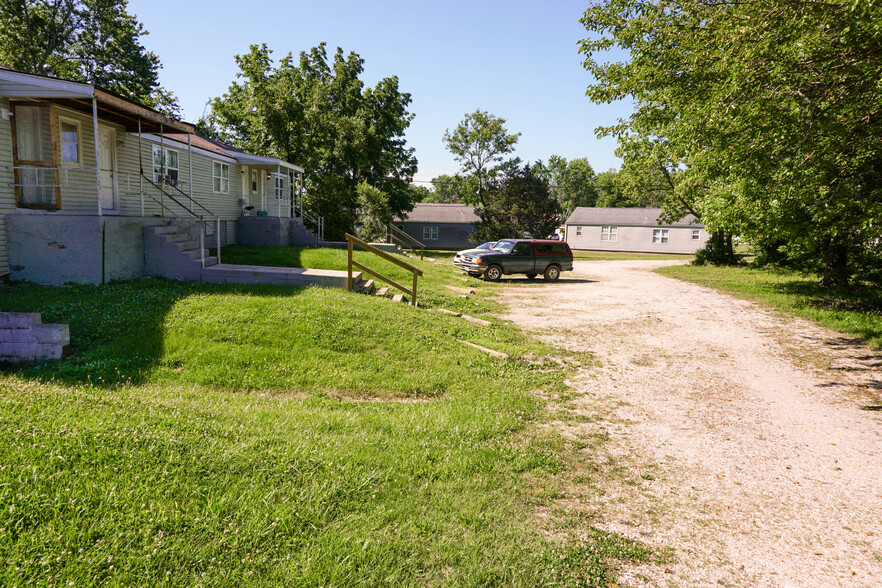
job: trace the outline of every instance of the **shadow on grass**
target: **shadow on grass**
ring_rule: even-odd
[[[5,372],[45,381],[55,381],[70,385],[90,385],[109,389],[118,385],[143,383],[154,368],[160,365],[164,343],[164,324],[167,315],[178,301],[196,295],[240,293],[252,296],[293,296],[302,292],[304,288],[279,286],[253,286],[189,283],[158,279],[150,279],[98,285],[41,286],[27,283],[15,283],[0,287],[0,309],[9,312],[39,312],[43,323],[61,323],[69,325],[71,342],[64,360],[26,367],[2,368]]]
[[[836,310],[866,312],[882,312],[882,292],[879,288],[866,285],[854,285],[847,288],[821,288],[817,281],[806,279],[804,280],[794,280],[774,285],[774,289],[784,294],[800,296],[805,297],[810,305],[827,310]]]

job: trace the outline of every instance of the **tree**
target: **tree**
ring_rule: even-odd
[[[357,188],[358,218],[356,229],[357,235],[363,240],[372,242],[384,237],[387,231],[387,226],[393,221],[393,215],[390,208],[388,195],[363,181]]]
[[[0,33],[0,62],[17,70],[44,75],[50,72],[60,77],[92,83],[122,96],[129,97],[173,115],[178,114],[180,110],[174,95],[160,86],[158,80],[159,58],[141,44],[140,38],[147,33],[135,17],[126,12],[126,0],[0,0],[0,19],[3,23]]]
[[[506,120],[479,109],[472,113],[466,115],[453,132],[445,130],[443,141],[447,149],[453,154],[456,161],[460,162],[462,171],[475,177],[477,181],[477,202],[484,205],[484,191],[488,182],[495,174],[498,168],[494,163],[502,161],[505,155],[512,153],[521,133],[509,134],[505,126]]]
[[[604,0],[589,7],[582,21],[593,37],[580,43],[587,69],[597,81],[588,87],[588,95],[598,103],[633,97],[637,108],[628,120],[599,132],[618,137],[624,145],[648,141],[663,167],[679,169],[668,207],[690,203],[711,231],[722,228],[756,242],[771,243],[788,259],[813,259],[825,285],[847,284],[851,278],[872,276],[871,246],[882,230],[882,134],[882,86],[876,83],[882,76],[882,61],[878,57],[882,39],[882,0],[834,0],[823,2],[804,0]],[[619,47],[631,52],[629,61],[605,63],[608,49]]]
[[[521,166],[519,158],[506,162],[501,168],[501,175],[488,186],[485,205],[477,207],[475,212],[481,220],[471,238],[477,242],[509,237],[519,237],[523,231],[540,238],[549,234],[560,225],[561,220],[559,203],[550,193],[547,181],[539,175],[528,165]]]
[[[476,178],[472,176],[465,176],[457,174],[452,176],[444,174],[436,177],[432,180],[434,189],[430,200],[424,200],[424,202],[446,203],[459,203],[473,205],[478,202],[477,197],[478,191]]]
[[[411,182],[418,165],[413,149],[406,146],[404,135],[414,115],[407,110],[412,96],[399,90],[397,76],[383,78],[372,88],[365,88],[360,78],[364,70],[364,60],[352,51],[346,56],[339,47],[330,61],[323,43],[307,52],[301,52],[297,61],[290,53],[275,66],[266,45],[252,45],[249,54],[236,56],[241,81],[233,83],[226,94],[210,101],[211,112],[199,127],[213,136],[249,152],[277,157],[305,168],[306,205],[325,218],[327,235],[338,239],[355,225],[357,214],[357,187],[364,181],[388,195],[390,209],[394,215],[409,211],[420,194],[412,189]]]
[[[595,172],[586,158],[580,158],[569,161],[559,155],[551,155],[547,165],[541,161],[537,161],[533,168],[534,172],[546,178],[549,184],[551,193],[558,201],[565,218],[569,216],[576,207],[585,206],[595,206],[598,196],[595,184]]]

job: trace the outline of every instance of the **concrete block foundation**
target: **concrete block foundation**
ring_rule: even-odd
[[[42,324],[40,313],[17,313],[1,312],[0,317],[0,363],[13,365],[22,364],[30,364],[59,359],[63,356],[64,348],[70,343],[69,326],[65,324]]]

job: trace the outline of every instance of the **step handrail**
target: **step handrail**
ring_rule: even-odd
[[[423,275],[422,270],[396,258],[392,255],[375,247],[352,235],[346,233],[345,237],[347,242],[348,260],[347,290],[351,292],[354,286],[353,279],[353,267],[360,269],[410,295],[410,305],[417,306],[418,277]],[[354,245],[395,264],[412,273],[412,290],[381,274],[353,260],[353,249]]]
[[[396,244],[403,248],[416,249],[420,249],[420,259],[423,261],[425,245],[415,238],[392,224],[387,225],[388,233],[388,242]],[[403,242],[409,239],[411,243],[416,244],[416,247],[407,247]],[[396,239],[403,243],[395,243]]]
[[[204,241],[205,229],[205,223],[204,216],[198,214],[178,200],[163,188],[163,184],[157,184],[153,179],[142,173],[141,177],[145,180],[162,194],[170,199],[193,217],[198,219],[200,223],[200,251],[201,264],[204,269],[205,266],[205,245]],[[211,211],[196,200],[189,194],[182,191],[178,186],[170,184],[164,185],[170,185],[182,195],[190,199],[191,202],[213,217],[216,224],[215,228],[216,246],[216,260],[219,265],[221,262],[220,223],[220,215]],[[160,205],[163,216],[166,208],[164,201],[159,201],[147,191],[146,195],[155,202]]]

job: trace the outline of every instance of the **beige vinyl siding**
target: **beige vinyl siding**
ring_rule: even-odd
[[[11,120],[0,120],[0,275],[5,275],[9,273],[6,237],[6,231],[5,214],[15,211],[15,197],[13,185],[13,173],[11,169],[13,164],[12,147]],[[5,98],[0,98],[0,107],[10,110],[9,100]]]
[[[601,241],[602,225],[572,225],[567,225],[566,239],[571,248],[582,250],[643,252],[652,253],[677,253],[690,254],[703,247],[707,240],[707,231],[701,228],[700,239],[692,240],[692,233],[694,226],[681,227],[675,226],[637,226],[617,225],[617,241]],[[668,243],[653,243],[653,231],[659,229],[668,230]],[[577,235],[577,229],[581,226],[581,235]]]

